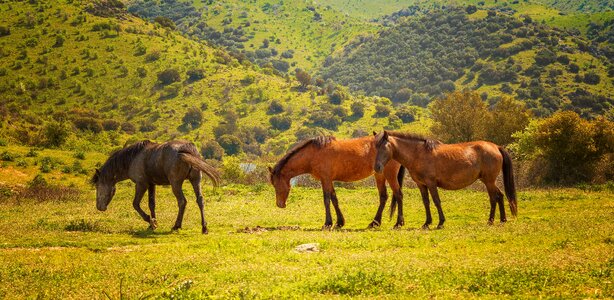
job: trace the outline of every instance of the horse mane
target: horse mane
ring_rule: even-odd
[[[441,141],[425,137],[421,135],[417,134],[400,132],[392,131],[388,131],[388,135],[398,138],[406,140],[410,140],[414,141],[423,142],[425,143],[424,146],[428,151],[431,151],[435,149],[440,145],[443,143]]]
[[[92,184],[96,184],[99,180],[104,179],[104,180],[112,178],[118,173],[123,172],[129,168],[130,164],[136,155],[137,155],[148,145],[152,144],[154,143],[148,140],[143,140],[130,145],[118,150],[112,152],[107,160],[100,169],[98,173],[97,171],[90,180]]]
[[[300,142],[290,149],[278,163],[274,167],[272,173],[275,174],[279,174],[287,162],[297,153],[308,146],[312,145],[318,148],[321,148],[337,139],[333,136],[319,136],[317,137],[311,138]]]

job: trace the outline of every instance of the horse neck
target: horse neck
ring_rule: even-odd
[[[392,158],[400,162],[404,165],[411,165],[414,160],[413,158],[417,157],[420,153],[420,149],[424,146],[422,141],[409,140],[398,138],[393,137],[390,141],[393,146],[392,149]]]
[[[311,160],[314,159],[315,150],[313,146],[308,146],[297,153],[289,159],[280,172],[282,177],[290,179],[296,176],[308,173],[311,171]]]

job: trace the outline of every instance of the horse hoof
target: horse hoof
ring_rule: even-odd
[[[486,223],[490,226],[492,226],[494,222],[493,220],[490,220]]]
[[[422,225],[421,229],[425,230],[429,230],[430,228],[429,229],[429,224],[426,224]]]
[[[404,224],[395,224],[393,228],[393,229],[398,230],[402,228]]]
[[[322,230],[325,231],[330,231],[332,228],[332,224],[328,225],[326,224],[322,226]]]
[[[179,226],[173,226],[172,229],[172,231],[176,231],[182,228]]]
[[[439,225],[435,228],[439,230],[440,229],[444,229],[444,228],[443,224],[441,224]]]
[[[507,220],[506,219],[502,219],[500,222],[502,223],[500,224],[503,224],[507,222]]]
[[[207,227],[203,227],[202,230],[202,234],[208,234],[208,230]]]
[[[336,224],[335,227],[337,229],[342,229],[340,228],[344,227],[344,224]]]
[[[155,218],[151,218],[149,222],[150,223],[150,227],[148,227],[152,230],[155,230],[158,226],[157,220]]]

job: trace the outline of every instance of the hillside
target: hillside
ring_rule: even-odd
[[[474,89],[484,93],[484,98],[508,94],[526,102],[537,116],[547,115],[558,109],[573,109],[588,117],[604,113],[614,102],[612,47],[608,42],[592,43],[588,40],[535,22],[529,16],[521,19],[491,10],[486,15],[457,8],[450,8],[407,19],[387,30],[383,30],[374,36],[353,41],[341,52],[327,60],[328,64],[321,70],[322,76],[348,86],[354,91],[362,91],[369,95],[381,95],[402,103],[407,102],[418,105],[426,105],[430,98],[452,90],[467,88]]]
[[[271,68],[261,68],[231,56],[228,52],[186,38],[170,28],[144,21],[127,13],[122,4],[114,1],[87,1],[29,2],[15,1],[0,3],[0,12],[3,22],[0,40],[0,117],[0,139],[1,143],[106,151],[130,141],[145,138],[159,140],[186,138],[201,144],[214,139],[225,148],[227,153],[244,152],[254,155],[283,153],[296,139],[330,130],[343,137],[370,132],[371,128],[414,126],[419,130],[427,127],[418,122],[406,125],[389,110],[390,116],[374,116],[378,99],[354,98],[339,88],[324,84],[304,89],[293,78],[277,76]],[[361,115],[352,114],[350,108],[355,101],[363,104]],[[335,104],[328,103],[335,94]],[[390,107],[383,99],[381,105]]]

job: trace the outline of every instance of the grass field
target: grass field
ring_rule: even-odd
[[[337,189],[347,228],[330,232],[320,230],[324,217],[320,189],[293,188],[286,210],[274,207],[274,191],[267,185],[242,186],[231,185],[215,189],[205,186],[206,211],[210,235],[200,235],[199,216],[190,189],[185,185],[189,201],[182,231],[170,232],[177,208],[169,188],[158,188],[158,229],[152,233],[131,207],[132,183],[118,185],[118,193],[105,213],[95,211],[94,190],[83,188],[81,200],[40,203],[30,199],[4,199],[0,206],[0,298],[172,298],[333,298],[338,296],[364,298],[434,297],[441,298],[476,297],[484,298],[551,297],[576,298],[613,298],[612,275],[614,264],[614,227],[610,220],[614,214],[614,194],[610,191],[585,191],[577,189],[563,189],[523,191],[519,194],[519,216],[504,225],[486,226],[488,203],[485,193],[477,191],[441,192],[447,219],[445,230],[417,230],[424,220],[424,212],[415,189],[406,189],[406,226],[401,230],[391,230],[393,223],[386,220],[380,230],[363,230],[371,220],[377,205],[376,189]],[[296,253],[295,246],[305,243],[320,243],[320,253]]]

